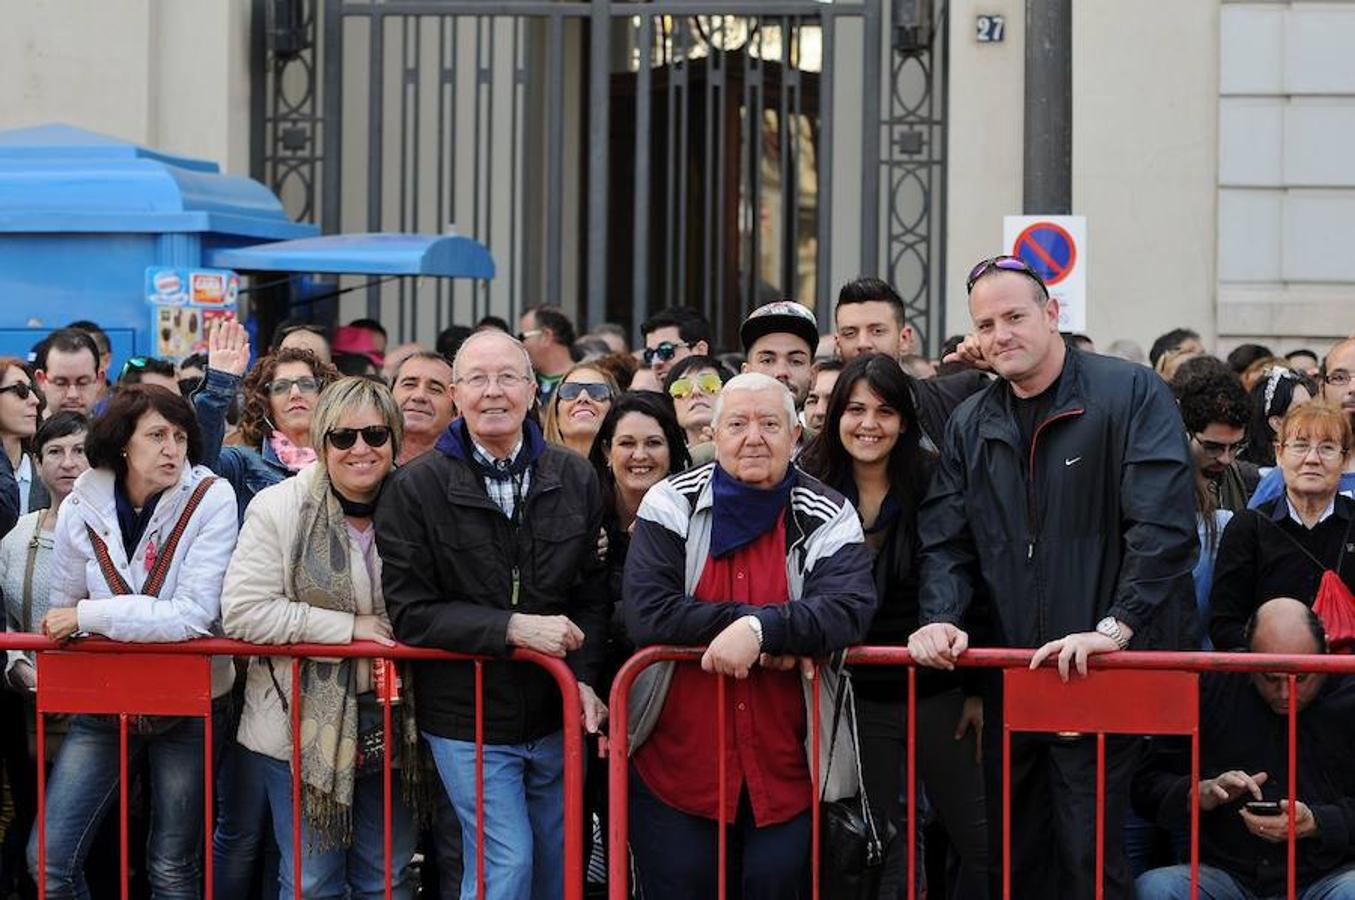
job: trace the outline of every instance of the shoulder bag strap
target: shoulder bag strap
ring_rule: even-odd
[[[24,632],[32,632],[32,585],[41,529],[42,514],[39,513],[33,534],[28,544],[22,592],[22,614],[21,627]]]
[[[170,535],[162,546],[141,593],[156,597],[162,588],[175,555],[177,547],[192,517],[205,495],[217,478],[210,475],[198,483],[180,515]]]
[[[93,527],[86,523],[86,531],[101,572],[110,591],[115,595],[128,595],[134,593],[130,586],[118,571],[110,556],[107,545],[99,536]]]
[[[1322,571],[1326,571],[1330,568],[1322,562],[1291,534],[1265,514],[1258,511],[1257,515],[1263,521],[1267,522],[1289,541],[1302,553]],[[1343,562],[1353,526],[1355,526],[1355,518],[1352,518],[1348,523],[1342,539],[1337,561],[1332,568],[1339,573]]]

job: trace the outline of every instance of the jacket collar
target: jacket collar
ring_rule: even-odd
[[[114,472],[105,468],[92,468],[81,474],[74,484],[70,498],[80,501],[75,505],[84,510],[85,517],[91,517],[110,527],[117,527]],[[199,481],[211,473],[200,467],[185,464],[178,485],[164,490],[147,526],[147,531],[152,530],[171,515],[177,516],[188,495]]]
[[[982,437],[1002,439],[1015,446],[1020,443],[1012,403],[1013,395],[1008,381],[998,378],[984,389],[980,405],[980,433]],[[1085,410],[1085,395],[1081,381],[1082,371],[1082,352],[1068,345],[1049,414],[1045,421],[1065,415],[1078,414]]]

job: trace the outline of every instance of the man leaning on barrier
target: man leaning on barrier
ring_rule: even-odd
[[[1199,818],[1200,896],[1214,900],[1244,900],[1285,897],[1287,869],[1288,719],[1291,702],[1297,709],[1297,786],[1295,794],[1296,882],[1298,900],[1350,900],[1355,897],[1355,717],[1355,679],[1348,675],[1299,674],[1291,697],[1288,675],[1282,673],[1204,674],[1201,683]],[[1133,803],[1142,816],[1174,830],[1189,830],[1189,758],[1174,740],[1154,740],[1159,748],[1133,780]],[[1285,654],[1325,654],[1328,648],[1321,620],[1304,603],[1283,597],[1263,603],[1246,627],[1250,652]],[[1139,900],[1183,900],[1190,897],[1190,866],[1180,865],[1148,871],[1135,882]]]
[[[780,382],[762,373],[745,373],[725,384],[714,409],[716,462],[673,476],[651,487],[640,507],[626,563],[623,594],[626,628],[635,644],[708,645],[700,668],[660,663],[641,673],[628,700],[632,731],[631,844],[646,900],[706,899],[717,896],[717,817],[729,823],[730,873],[737,873],[732,891],[745,899],[809,897],[812,788],[806,744],[808,688],[814,686],[812,659],[863,640],[877,604],[870,559],[856,513],[844,498],[790,464],[799,434],[792,395]],[[714,674],[734,677],[724,688],[725,803],[720,809],[718,738],[711,712],[718,700]],[[834,745],[828,800],[855,789],[840,784],[843,776],[855,779],[848,737]],[[821,709],[824,735],[831,729],[833,691],[825,690]]]
[[[1181,420],[1166,385],[1146,368],[1069,348],[1059,334],[1059,306],[1037,274],[1019,258],[1004,256],[980,262],[966,283],[975,336],[967,342],[1001,378],[964,402],[949,420],[933,485],[919,512],[921,628],[910,637],[909,649],[917,663],[949,669],[969,645],[970,611],[976,598],[990,606],[1000,645],[1037,648],[1031,667],[1053,656],[1065,681],[1072,665],[1085,675],[1087,656],[1128,648],[1176,649],[1196,629],[1191,572],[1198,549],[1193,504],[1193,478]],[[1012,872],[1014,897],[1090,898],[1095,894],[1097,745],[1094,738],[1020,734],[1011,741]],[[1113,735],[1107,743],[1105,846],[1106,897],[1127,898],[1131,887],[1121,834],[1136,744]],[[1001,822],[1001,727],[985,731],[990,822]],[[984,708],[1000,711],[996,685]]]
[[[537,388],[523,344],[503,333],[487,329],[464,341],[453,365],[453,395],[460,412],[431,451],[398,470],[378,500],[376,520],[385,598],[396,638],[413,645],[501,658],[518,646],[567,660],[578,679],[587,730],[597,731],[607,713],[591,686],[603,654],[611,606],[596,542],[603,516],[596,474],[581,456],[547,445],[537,424],[526,419]],[[483,676],[485,897],[540,900],[562,895],[564,867],[563,746],[560,692],[550,674],[529,663],[487,662]],[[419,722],[461,824],[465,861],[461,897],[477,898],[476,679],[471,662],[419,662],[414,670]]]

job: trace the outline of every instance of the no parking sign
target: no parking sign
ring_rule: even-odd
[[[1020,257],[1044,278],[1051,296],[1060,302],[1060,330],[1080,332],[1086,330],[1086,220],[1084,216],[1004,216],[1004,246],[1009,254]]]

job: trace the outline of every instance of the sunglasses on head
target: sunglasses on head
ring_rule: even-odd
[[[690,347],[688,342],[681,342],[664,341],[652,348],[646,348],[643,352],[644,363],[650,366],[656,358],[665,362],[673,359],[679,349]]]
[[[583,393],[587,393],[592,400],[599,403],[609,401],[612,396],[612,391],[609,385],[602,383],[580,382],[566,382],[559,385],[556,390],[561,400],[576,401]]]
[[[708,395],[714,395],[719,393],[723,386],[722,381],[716,373],[707,371],[695,376],[685,376],[674,380],[667,391],[674,400],[683,400],[698,390]]]
[[[384,446],[391,437],[391,429],[387,426],[369,426],[361,428],[334,428],[329,430],[326,435],[326,439],[330,445],[339,450],[348,450],[354,446],[359,435],[369,448],[378,448]]]
[[[0,393],[13,392],[16,397],[22,401],[26,401],[29,397],[35,393],[35,389],[26,381],[20,381],[11,385],[0,388]]]
[[[1023,274],[1035,281],[1040,287],[1045,298],[1049,298],[1048,290],[1042,277],[1027,263],[1020,257],[1008,255],[1000,255],[981,261],[972,269],[966,281],[966,293],[971,293],[976,282],[985,275],[994,270],[1008,271]]]

